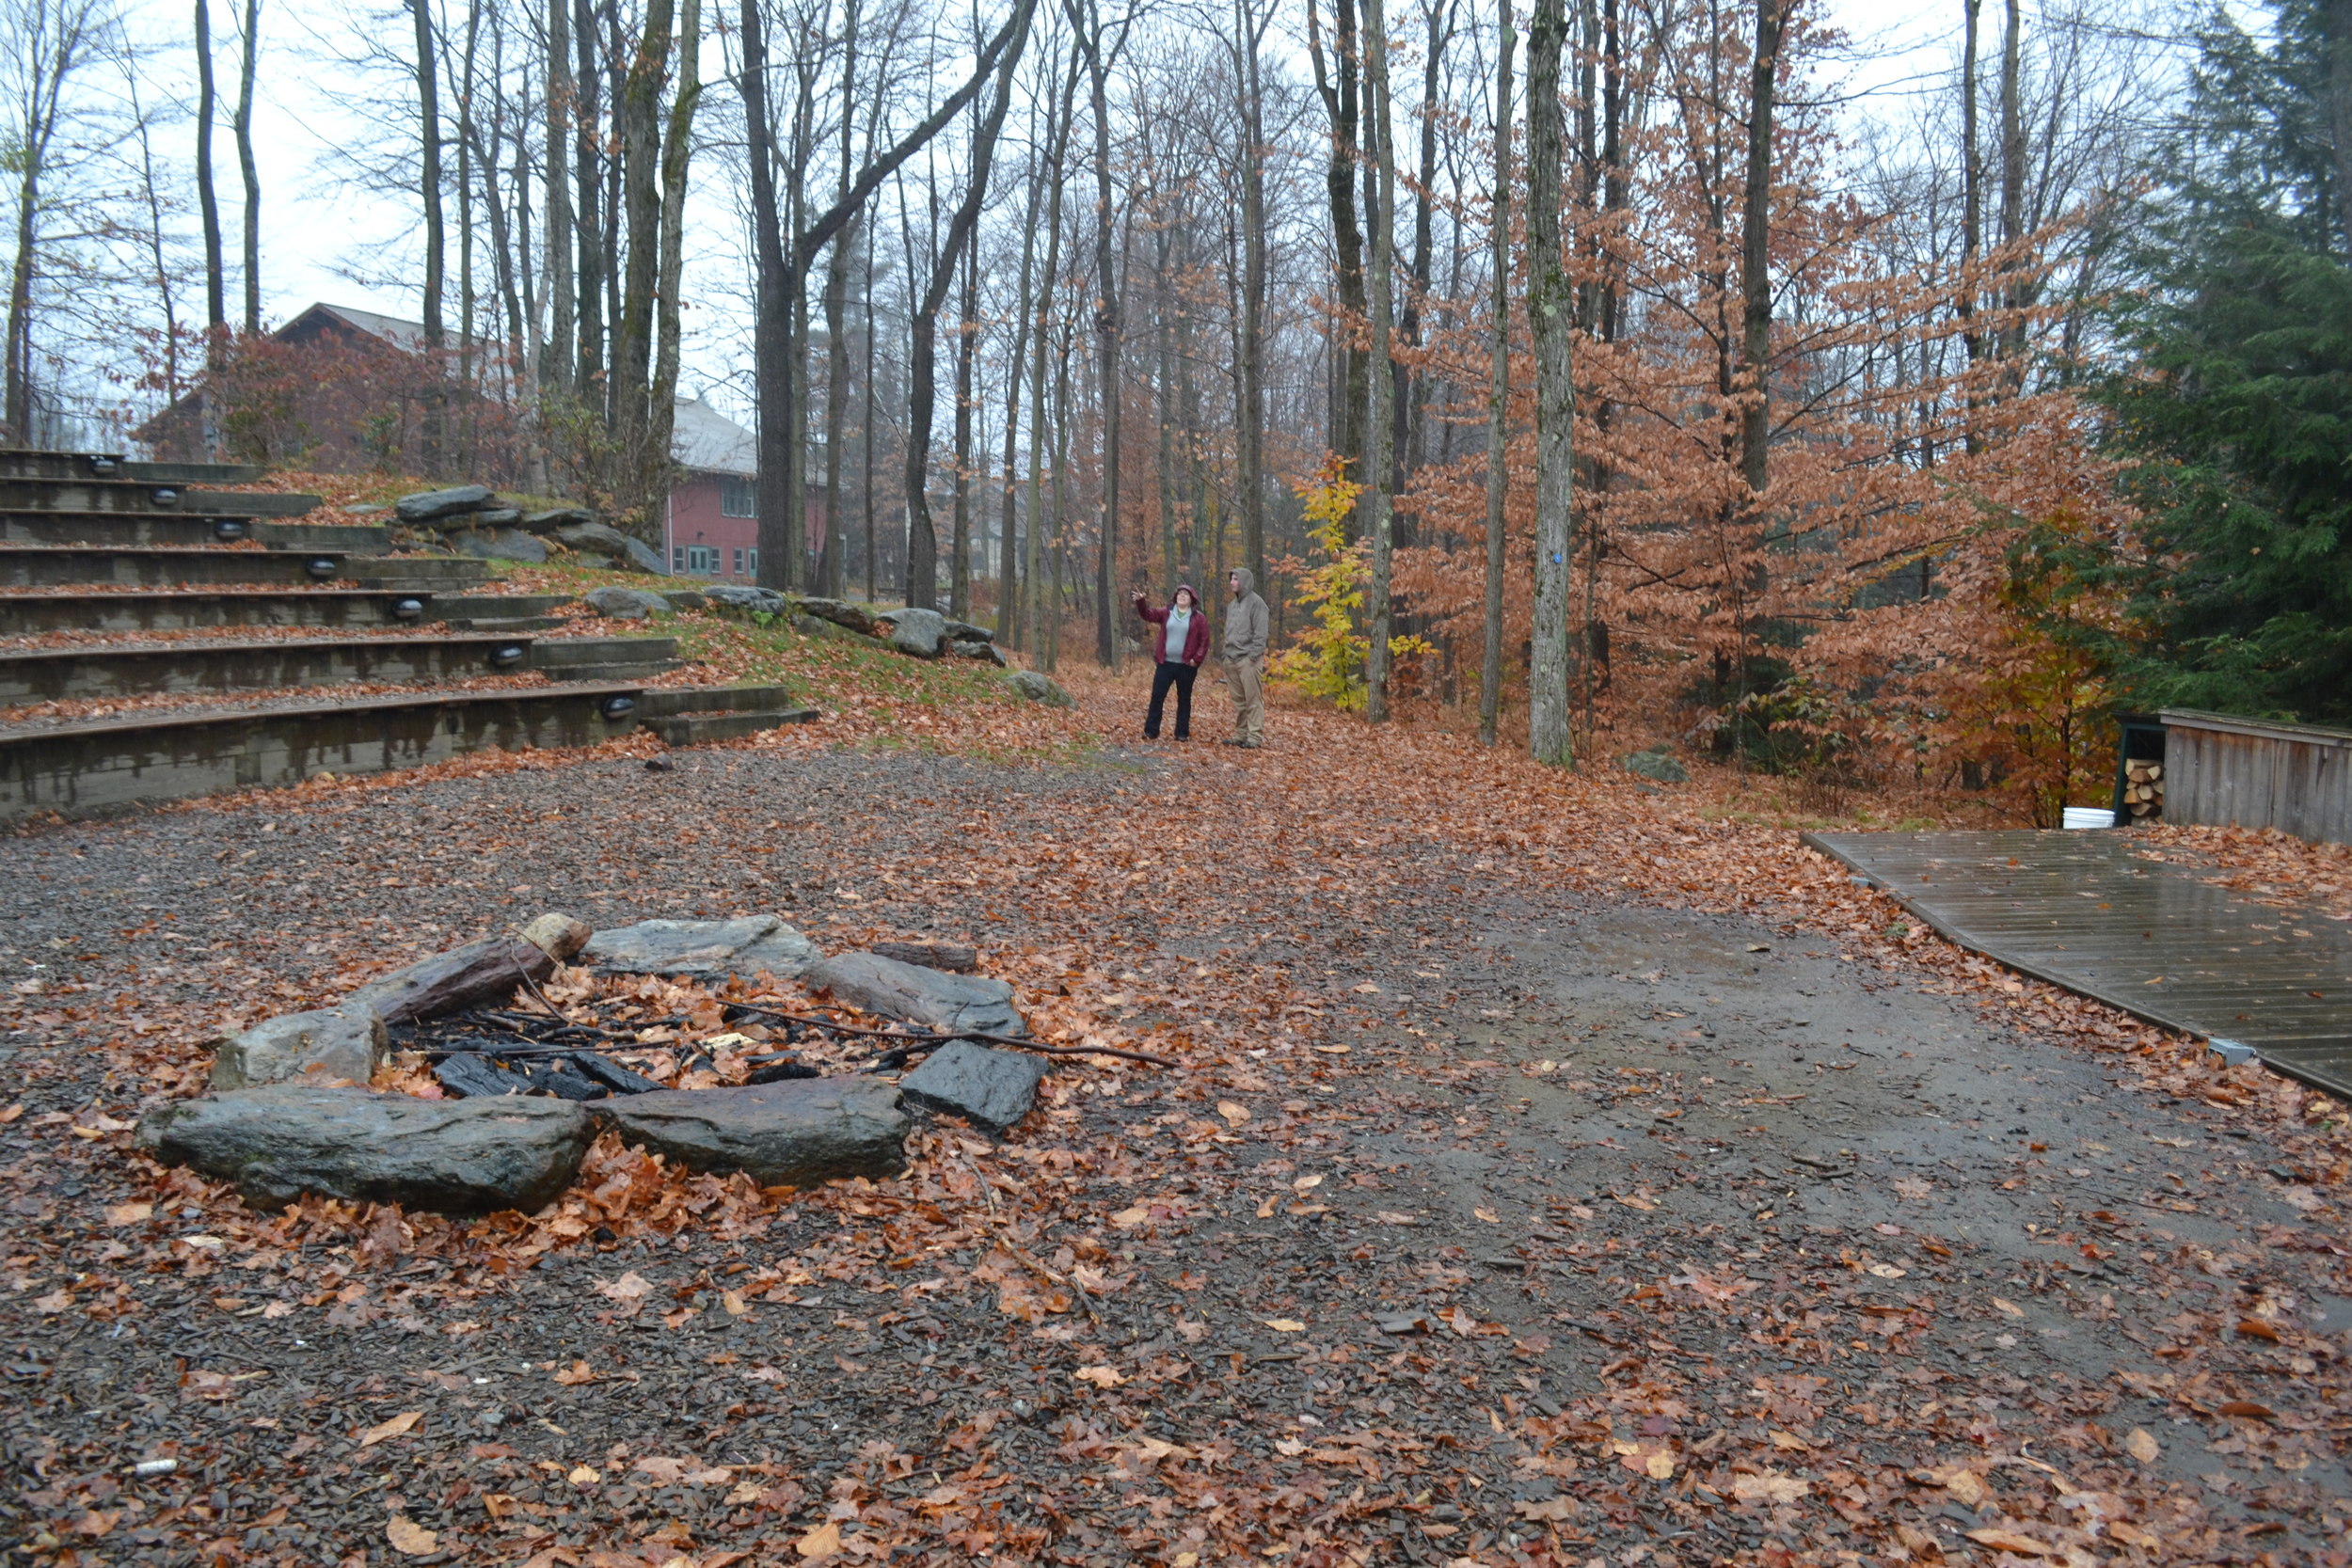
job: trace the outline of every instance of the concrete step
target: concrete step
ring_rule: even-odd
[[[153,513],[256,517],[295,517],[322,504],[317,496],[259,492],[209,491],[126,479],[82,478],[0,478],[0,511],[76,511],[138,515]]]
[[[160,513],[132,514],[93,511],[0,511],[0,544],[196,547],[209,545],[256,542],[270,549],[380,551],[390,548],[390,530],[382,526],[310,524],[241,517]]]
[[[771,711],[796,707],[788,689],[779,685],[650,689],[640,697],[639,713],[645,719],[662,718],[691,713],[748,710]]]
[[[224,486],[253,483],[263,478],[267,470],[262,465],[121,461],[117,468],[118,477],[145,483],[182,485]]]
[[[38,587],[100,584],[157,588],[180,584],[272,584],[287,586],[326,582],[344,575],[347,567],[361,561],[340,552],[284,552],[268,550],[188,547],[22,546],[0,545],[0,587]],[[405,580],[391,583],[361,582],[359,586],[412,586]]]
[[[812,721],[821,717],[816,708],[802,707],[765,711],[701,712],[645,718],[644,727],[659,736],[670,747],[682,747],[711,741],[738,738],[792,723]]]
[[[325,628],[443,624],[455,630],[517,632],[553,626],[545,613],[568,600],[564,595],[439,595],[401,589],[334,588],[301,590],[228,588],[206,591],[0,594],[0,639],[74,630],[107,632],[257,626],[314,626]]]
[[[66,724],[0,730],[0,824],[53,813],[71,817],[106,816],[149,804],[251,787],[290,785],[323,771],[363,774],[421,766],[473,751],[592,745],[631,731],[638,723],[636,686],[626,683],[586,683],[475,692],[435,691],[271,706],[214,707]]]
[[[353,557],[345,562],[342,575],[361,588],[404,588],[437,595],[467,595],[489,579],[489,563],[474,558],[420,554],[416,556]]]
[[[661,637],[539,639],[530,642],[529,668],[542,672],[553,679],[580,680],[630,679],[657,673],[677,667],[675,638]]]
[[[273,639],[236,642],[91,646],[0,652],[0,702],[45,702],[157,694],[276,690],[356,684],[418,684],[466,681],[488,675],[516,674],[532,668],[531,640],[507,635],[421,635],[387,637]]]

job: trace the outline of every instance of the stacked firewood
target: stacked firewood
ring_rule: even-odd
[[[2163,804],[2163,763],[2158,760],[2131,759],[2126,761],[2123,796],[2127,816],[2132,822],[2161,819]]]

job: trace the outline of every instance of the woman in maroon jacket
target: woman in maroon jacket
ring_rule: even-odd
[[[1199,668],[1207,657],[1209,642],[1207,617],[1200,609],[1193,587],[1180,584],[1168,610],[1153,610],[1140,590],[1133,595],[1136,611],[1143,620],[1155,624],[1153,650],[1156,666],[1144,731],[1147,739],[1159,737],[1166,696],[1172,686],[1177,695],[1174,740],[1188,741],[1193,687]]]

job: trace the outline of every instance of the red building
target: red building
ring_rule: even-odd
[[[665,553],[674,573],[723,579],[755,580],[759,564],[758,522],[756,512],[756,443],[755,436],[698,399],[680,398],[675,404],[672,453],[685,474],[671,491],[664,515]],[[812,554],[822,551],[825,531],[824,497],[813,489],[806,500],[808,542]]]

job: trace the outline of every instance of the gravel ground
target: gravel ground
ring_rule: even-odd
[[[1958,996],[1782,925],[1484,881],[1477,854],[1401,824],[1370,842],[1355,779],[1204,746],[1017,769],[912,752],[706,749],[658,773],[621,760],[305,799],[271,798],[20,835],[0,859],[1,1054],[24,1107],[0,1132],[8,1485],[0,1525],[39,1562],[792,1562],[830,1554],[1079,1562],[1341,1561],[2346,1560],[2346,1235],[2329,1197],[2345,1172],[2294,1168],[2231,1104],[2160,1093],[2131,1058],[2042,1043]],[[908,1180],[585,1232],[554,1248],[445,1248],[382,1212],[260,1243],[206,1230],[219,1197],[144,1169],[121,1129],[140,1102],[184,1089],[217,1021],[288,1009],[548,907],[599,924],[774,911],[831,947],[878,932],[968,941],[1046,1010],[1059,989],[1185,1070],[1059,1071],[1050,1105],[999,1145],[947,1128],[924,1132]],[[173,1475],[135,1480],[124,1466],[167,1454]]]

